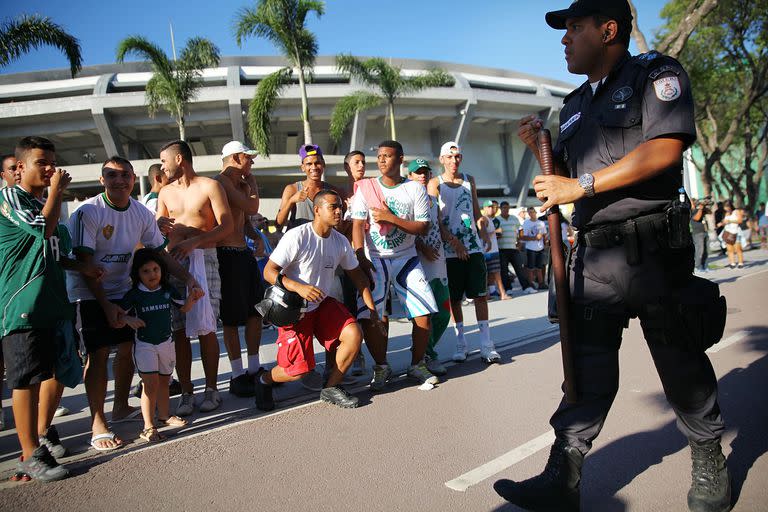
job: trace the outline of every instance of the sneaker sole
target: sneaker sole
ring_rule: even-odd
[[[348,409],[357,408],[359,405],[359,403],[343,405],[336,402],[332,400],[325,398],[321,398],[321,401],[325,402],[340,408]]]
[[[481,358],[482,361],[487,364],[496,364],[500,363],[500,357],[497,358],[495,357],[491,358]]]

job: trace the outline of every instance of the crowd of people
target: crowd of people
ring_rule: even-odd
[[[125,445],[109,424],[132,420],[144,421],[137,437],[152,444],[163,439],[160,427],[184,427],[196,408],[205,413],[220,407],[218,325],[223,326],[223,341],[231,365],[230,394],[254,398],[258,410],[273,410],[272,386],[300,379],[305,387],[319,391],[322,400],[344,408],[356,407],[359,401],[342,386],[353,376],[365,374],[364,341],[373,363],[370,390],[385,390],[393,373],[387,359],[388,319],[405,317],[412,322],[412,348],[407,377],[425,389],[432,389],[447,372],[435,348],[452,319],[457,341],[452,360],[465,361],[469,352],[461,306],[472,302],[480,334],[480,358],[488,364],[500,362],[488,326],[488,298],[510,299],[515,278],[525,294],[546,288],[545,269],[548,230],[533,207],[512,215],[509,202],[484,201],[480,207],[474,177],[460,171],[463,151],[454,140],[440,148],[440,173],[421,157],[406,163],[400,142],[383,140],[377,151],[378,177],[365,179],[365,153],[356,150],[344,157],[348,186],[339,188],[324,181],[325,161],[321,147],[302,144],[298,157],[305,179],[286,185],[273,226],[259,211],[258,183],[251,169],[256,152],[235,140],[222,147],[222,172],[211,178],[196,174],[190,146],[181,140],[167,143],[147,173],[152,188],[140,201],[131,197],[137,175],[130,161],[115,155],[102,164],[100,180],[104,192],[79,204],[67,221],[59,218],[63,195],[72,178],[56,166],[55,145],[42,137],[25,137],[3,161],[4,186],[0,200],[0,265],[4,366],[22,453],[18,465],[19,475],[46,481],[64,478],[69,472],[55,460],[67,453],[52,422],[64,389],[84,382],[92,419],[90,445],[96,451],[110,451]],[[278,327],[276,366],[265,369],[258,355],[264,324]],[[198,338],[205,381],[202,397],[194,397],[191,338]],[[114,395],[110,420],[105,413],[109,358],[113,353]],[[326,370],[321,376],[315,369],[314,338],[326,349]],[[138,373],[141,408],[128,405],[134,373]],[[241,328],[244,332],[247,362],[243,362]],[[169,396],[181,395],[172,409]],[[284,296],[295,297],[294,307]]]

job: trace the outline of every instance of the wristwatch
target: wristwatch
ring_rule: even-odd
[[[594,179],[593,175],[589,173],[585,173],[578,178],[578,184],[582,187],[585,192],[586,197],[592,197],[595,195],[594,186]]]

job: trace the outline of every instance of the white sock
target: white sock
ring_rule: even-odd
[[[260,363],[259,354],[254,355],[248,355],[248,370],[251,375],[255,375],[258,371],[260,367]]]
[[[487,347],[493,347],[493,344],[490,338],[490,334],[488,320],[484,321],[478,321],[478,327],[480,332],[481,338],[481,345]]]
[[[454,326],[455,331],[455,335],[456,335],[458,343],[465,343],[464,330],[464,326],[463,322],[456,322]]]
[[[230,360],[232,376],[232,378],[236,378],[245,373],[244,368],[243,370],[242,359],[240,358],[234,360]]]

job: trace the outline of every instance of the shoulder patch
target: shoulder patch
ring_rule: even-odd
[[[653,83],[656,96],[659,100],[667,102],[675,100],[681,96],[681,87],[677,76],[671,76],[657,79]]]
[[[649,75],[649,79],[654,80],[662,74],[665,73],[673,73],[678,76],[682,70],[679,66],[668,64],[659,67],[652,71]]]

